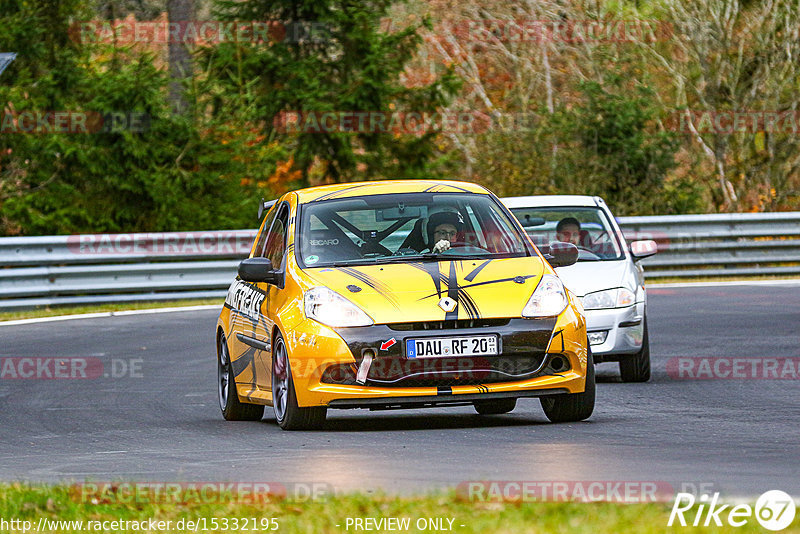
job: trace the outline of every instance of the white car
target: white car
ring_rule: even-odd
[[[633,242],[628,245],[614,217],[602,198],[594,196],[554,195],[505,198],[503,202],[519,220],[533,241],[544,255],[548,253],[551,242],[573,242],[579,249],[578,262],[573,265],[555,268],[557,273],[567,287],[581,298],[586,315],[588,336],[595,362],[619,362],[622,380],[626,382],[647,382],[650,377],[650,364],[644,274],[639,260],[657,253],[657,244],[650,240]]]

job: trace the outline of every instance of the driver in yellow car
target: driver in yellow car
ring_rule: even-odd
[[[562,242],[571,243],[577,246],[580,246],[580,234],[581,230],[579,221],[573,217],[566,217],[559,221],[556,227],[556,240]]]
[[[464,224],[462,216],[458,213],[454,212],[440,212],[432,215],[428,222],[428,228],[430,233],[428,237],[428,242],[433,243],[432,252],[437,253],[443,252],[451,248],[451,243],[455,241],[459,233],[463,230]]]

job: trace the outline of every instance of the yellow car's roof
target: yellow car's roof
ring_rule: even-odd
[[[483,194],[489,194],[488,190],[481,186],[473,183],[456,181],[444,181],[413,179],[406,180],[392,180],[346,183],[313,187],[295,191],[301,204],[316,200],[336,199],[369,195],[399,193],[430,192],[465,192]]]

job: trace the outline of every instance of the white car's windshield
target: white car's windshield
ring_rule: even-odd
[[[548,207],[546,208],[515,208],[511,209],[537,247],[547,249],[550,243],[555,241],[570,242],[579,248],[579,261],[594,261],[619,260],[624,258],[619,242],[615,233],[603,211],[599,208],[585,207]]]
[[[522,256],[529,255],[522,234],[492,197],[487,195],[464,193],[410,193],[376,195],[347,199],[310,202],[300,207],[299,259],[304,267],[316,267],[335,264],[362,264],[437,259],[488,258]]]

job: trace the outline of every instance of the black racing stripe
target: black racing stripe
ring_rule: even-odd
[[[434,183],[434,184],[425,189],[423,192],[441,192],[442,184]]]
[[[424,192],[441,192],[445,191],[448,188],[454,189],[462,192],[471,193],[471,191],[467,189],[463,188],[450,184],[433,183],[435,184],[424,190]],[[438,191],[435,189],[439,189]]]
[[[386,299],[397,309],[399,309],[398,304],[389,287],[385,284],[362,272],[350,267],[339,267],[340,270],[359,280],[370,287]]]
[[[246,368],[252,366],[252,381],[248,383],[237,381],[238,384],[251,386],[246,396],[248,400],[251,400],[251,396],[257,389],[257,378],[255,360],[255,355],[256,349],[250,347],[236,360],[231,360],[231,369],[234,373],[234,377],[238,377]],[[235,390],[232,394],[236,394]]]
[[[238,359],[231,361],[231,366],[234,373],[234,377],[238,377],[246,368],[254,364],[255,349],[249,347],[242,354]]]
[[[459,289],[457,276],[455,262],[450,262],[449,278],[447,281],[448,297],[456,301],[457,305],[454,310],[450,312],[446,312],[445,319],[447,321],[454,321],[458,319],[460,302],[459,301],[460,292]]]
[[[463,288],[459,288],[459,297],[461,302],[463,302],[464,308],[467,312],[470,319],[480,319],[480,313],[477,305],[474,300]]]
[[[465,281],[472,282],[474,279],[492,260],[486,260],[464,277]]]
[[[531,278],[537,275],[525,275],[527,276],[508,278],[500,279],[476,283],[460,286],[459,289],[465,289],[485,285],[499,283],[514,281],[517,278],[521,278],[526,279]],[[419,300],[423,300],[437,295],[436,294],[432,294],[419,298]]]
[[[500,279],[494,280],[475,283],[462,286],[461,285],[462,289],[492,284],[499,283],[514,281],[518,278],[527,279],[532,278],[538,275],[526,275],[524,276],[520,276],[509,278]]]
[[[559,330],[553,334],[551,343],[550,344],[551,347],[557,336],[560,337],[561,344],[561,348],[560,352],[564,352],[565,348],[565,346],[563,334],[563,330]]]
[[[345,192],[364,187],[363,185],[356,185],[347,188],[329,193],[315,199],[309,202],[316,202],[333,198]]]
[[[408,264],[413,267],[426,272],[431,277],[436,289],[436,295],[441,296],[441,288],[442,280],[444,280],[446,285],[446,279],[444,279],[444,275],[440,272],[438,262],[426,263],[415,263],[417,262]]]
[[[490,281],[480,282],[462,286],[462,288],[467,288],[490,284],[514,281],[518,278],[521,278],[525,280],[538,276],[536,275],[523,275],[525,276],[520,276],[508,278],[494,280]]]
[[[461,187],[450,184],[442,184],[442,187],[454,189],[458,191],[469,193],[473,192],[469,190]]]

